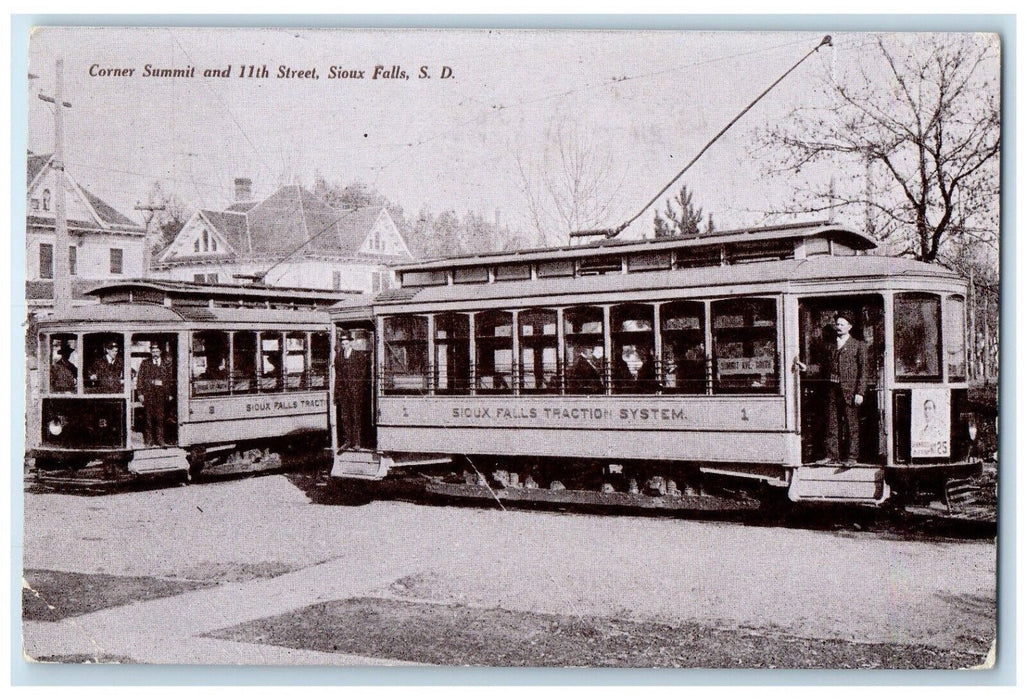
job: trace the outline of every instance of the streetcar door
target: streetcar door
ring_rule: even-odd
[[[374,450],[377,445],[376,432],[376,422],[375,369],[377,365],[376,348],[376,338],[373,326],[368,323],[343,323],[336,324],[333,348],[332,425],[334,450]]]
[[[178,338],[176,334],[137,333],[132,335],[129,350],[130,371],[132,386],[132,409],[131,413],[132,443],[135,448],[176,445],[178,441]]]
[[[825,376],[827,356],[838,340],[834,327],[835,316],[842,314],[853,324],[850,336],[867,343],[867,391],[862,405],[858,410],[859,448],[858,462],[868,464],[883,463],[885,446],[883,435],[884,388],[883,375],[884,337],[883,298],[879,295],[847,295],[803,298],[799,302],[799,359],[807,366],[800,376],[800,425],[802,433],[802,459],[808,464],[825,457],[828,426],[829,378]]]

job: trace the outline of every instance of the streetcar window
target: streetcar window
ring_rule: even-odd
[[[76,393],[78,384],[79,368],[81,364],[78,348],[77,337],[73,334],[54,334],[49,337],[49,385],[51,393]]]
[[[531,269],[530,265],[524,264],[510,264],[506,265],[500,265],[495,268],[495,281],[501,281],[528,280],[531,276]]]
[[[326,332],[313,332],[311,336],[311,360],[309,389],[325,389],[327,385],[328,370],[330,351],[330,335]]]
[[[484,393],[511,393],[513,384],[513,349],[512,340],[513,320],[511,311],[486,311],[477,313],[475,317],[475,332],[476,346],[475,373],[478,391]]]
[[[382,379],[385,393],[397,394],[408,393],[422,393],[428,388],[427,377],[428,352],[427,335],[427,318],[420,316],[398,316],[385,319],[383,325],[384,359]]]
[[[686,269],[700,267],[720,266],[724,261],[723,254],[723,250],[721,246],[705,246],[679,251],[674,265],[675,269]]]
[[[284,382],[286,390],[294,390],[305,389],[307,384],[307,334],[303,332],[291,332],[286,335],[285,373]]]
[[[794,243],[789,240],[777,241],[740,242],[728,247],[727,255],[728,261],[732,264],[760,262],[794,258]]]
[[[612,307],[611,312],[611,386],[614,393],[655,393],[658,389],[657,377],[655,367],[654,338],[654,309],[652,305],[640,304],[628,304]]]
[[[435,316],[435,358],[434,367],[435,373],[434,384],[437,394],[459,394],[468,392],[470,379],[469,317],[465,314],[452,313]]]
[[[543,278],[569,276],[573,276],[574,272],[574,260],[552,260],[539,262],[537,268],[537,277]]]
[[[579,260],[577,265],[578,275],[598,275],[610,273],[620,273],[623,269],[622,257],[618,256],[602,256],[600,257],[590,257]]]
[[[273,392],[282,390],[283,370],[283,358],[281,333],[276,331],[260,333],[260,378],[259,387],[262,392]]]
[[[895,295],[895,349],[896,375],[899,380],[941,380],[940,313],[940,297],[932,294],[918,293],[903,293]]]
[[[417,286],[432,286],[445,285],[447,282],[447,276],[445,270],[430,270],[428,271],[412,271],[402,273],[402,286],[406,287]]]
[[[231,377],[233,393],[241,394],[250,393],[256,390],[256,370],[257,344],[256,333],[252,331],[235,331],[232,338],[232,366]]]
[[[776,393],[778,389],[777,348],[777,302],[772,299],[751,298],[716,301],[711,306],[714,364],[714,383],[713,388],[715,393]]]
[[[568,309],[564,312],[565,358],[565,382],[566,392],[572,394],[601,394],[605,392],[607,369],[604,354],[604,331],[603,310],[599,307],[579,307]]]
[[[702,394],[706,392],[707,379],[705,337],[705,310],[702,302],[680,301],[662,305],[661,312],[662,355],[659,376],[664,393]]]
[[[830,241],[825,238],[814,238],[807,239],[804,243],[805,253],[807,257],[812,257],[822,255],[829,255],[831,251],[830,248]]]
[[[193,331],[191,339],[191,358],[190,375],[192,395],[197,396],[226,394],[230,393],[229,384],[229,337],[227,332],[215,330]]]
[[[100,394],[124,394],[124,336],[119,333],[95,333],[85,335],[83,340],[84,354],[84,365],[87,369],[84,378],[85,393]]]
[[[526,393],[559,393],[558,359],[557,312],[543,308],[521,312],[518,317],[520,357],[520,389]]]
[[[947,367],[950,381],[962,381],[966,379],[966,337],[965,302],[962,296],[952,295],[946,300],[944,337],[945,341]]]
[[[631,272],[653,270],[663,270],[670,269],[671,265],[671,254],[668,252],[642,252],[629,255],[627,261],[628,271]]]
[[[454,284],[483,283],[488,282],[489,274],[487,267],[470,267],[468,268],[458,268],[453,271]]]

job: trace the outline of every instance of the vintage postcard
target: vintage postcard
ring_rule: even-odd
[[[27,110],[25,205],[25,422],[22,650],[31,663],[737,669],[992,669],[997,653],[997,548],[1001,37],[987,33],[492,30],[45,26],[30,32]]]

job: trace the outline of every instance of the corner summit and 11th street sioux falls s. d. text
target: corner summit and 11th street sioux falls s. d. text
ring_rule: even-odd
[[[408,80],[413,76],[420,80],[435,78],[450,79],[455,78],[453,69],[449,66],[437,66],[419,65],[416,71],[409,71],[402,66],[394,64],[387,66],[379,64],[365,69],[331,64],[324,70],[320,67],[278,65],[270,68],[265,64],[228,64],[223,67],[199,67],[190,65],[182,68],[168,68],[145,64],[141,67],[105,66],[94,62],[88,69],[88,76],[98,78],[147,78],[170,79],[209,78],[280,79],[319,80],[324,76],[330,80],[340,79],[353,80]]]

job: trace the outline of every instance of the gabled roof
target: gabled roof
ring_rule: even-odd
[[[290,185],[281,188],[269,197],[246,212],[248,226],[250,253],[286,253],[303,246],[303,253],[355,256],[384,208],[380,206],[370,206],[350,211],[334,209],[311,192],[297,185]]]
[[[27,161],[27,175],[26,184],[30,186],[36,178],[53,157],[51,153],[46,155],[29,153]]]
[[[372,262],[410,260],[407,256],[362,252],[361,248],[377,221],[388,213],[383,206],[370,206],[352,210],[335,209],[309,191],[297,185],[288,185],[280,188],[264,200],[257,202],[238,202],[220,211],[200,209],[182,230],[187,231],[196,217],[202,219],[232,247],[225,254],[233,253],[240,258],[273,259],[294,253],[296,257],[340,257]],[[193,259],[186,250],[174,260]],[[162,262],[172,262],[164,257],[174,244],[161,253]],[[204,255],[203,260],[210,260],[212,256]]]
[[[229,211],[200,210],[200,214],[229,244],[237,254],[248,254],[252,252],[247,229],[245,214]]]
[[[115,226],[136,228],[142,230],[143,228],[133,221],[120,213],[108,204],[92,193],[79,185],[79,188],[86,197],[89,203],[100,218],[105,222]]]
[[[88,206],[100,221],[68,220],[69,227],[84,230],[99,230],[96,223],[100,223],[100,229],[105,226],[141,233],[145,232],[145,228],[119,212],[103,200],[76,182],[68,175],[73,187],[79,191],[85,199]],[[53,158],[53,154],[34,154],[30,153],[27,158],[27,185],[29,189]],[[48,218],[28,215],[28,224],[43,227],[54,226]]]
[[[339,221],[338,227],[339,233],[339,244],[345,250],[355,252],[359,251],[369,232],[381,215],[383,207],[379,206],[370,206],[346,212]]]

